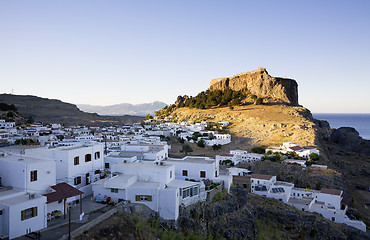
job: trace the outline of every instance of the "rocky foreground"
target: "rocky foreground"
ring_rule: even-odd
[[[343,224],[334,223],[325,219],[317,214],[300,211],[293,207],[288,206],[276,200],[263,197],[252,194],[248,194],[246,190],[241,188],[233,188],[230,195],[224,193],[219,196],[217,201],[200,203],[181,210],[181,215],[177,222],[170,222],[158,219],[147,213],[145,218],[137,216],[134,208],[126,209],[106,222],[78,237],[79,240],[92,239],[370,239],[370,234],[361,231]]]

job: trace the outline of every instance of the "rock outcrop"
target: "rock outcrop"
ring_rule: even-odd
[[[230,78],[221,78],[212,80],[210,84],[209,90],[217,90],[215,89],[224,90],[227,88],[237,91],[246,89],[253,94],[257,95],[259,97],[266,97],[273,98],[280,102],[292,105],[298,105],[298,85],[296,81],[292,79],[273,77],[271,77],[265,69],[261,69],[253,71],[239,74],[234,76]]]

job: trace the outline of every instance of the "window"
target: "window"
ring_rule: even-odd
[[[111,188],[111,192],[114,193],[118,193],[118,189],[114,188]]]
[[[206,176],[206,172],[204,171],[200,171],[200,176],[201,178],[205,178]]]
[[[170,178],[172,178],[172,171],[170,171]]]
[[[184,199],[185,198],[195,196],[199,194],[199,190],[198,186],[194,186],[192,187],[185,188],[182,190],[182,194],[180,194],[180,196],[182,195]]]
[[[34,207],[26,209],[22,211],[21,212],[21,219],[22,221],[30,218],[38,216],[37,215],[37,207]]]
[[[109,163],[105,163],[105,168],[108,169],[109,169]]]
[[[94,174],[100,174],[101,172],[101,170],[95,170]]]
[[[136,201],[150,201],[151,203],[152,199],[152,196],[150,195],[136,195],[135,198]]]
[[[96,160],[97,159],[100,159],[100,152],[95,152],[94,156]]]
[[[74,185],[82,184],[81,183],[81,176],[74,178]]]
[[[182,176],[188,176],[188,170],[182,170]]]
[[[31,182],[36,181],[37,181],[37,170],[33,170],[35,171],[31,171],[30,174],[30,180]]]
[[[0,215],[4,214],[3,213],[3,210],[0,210]]]
[[[74,165],[79,165],[79,156],[75,156],[77,157],[74,157]]]
[[[90,162],[91,160],[91,154],[86,154],[85,157],[85,162]]]

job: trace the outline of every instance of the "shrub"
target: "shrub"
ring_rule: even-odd
[[[186,145],[183,145],[182,150],[186,155],[188,152],[193,152],[193,150],[188,144],[184,144]]]
[[[197,142],[197,146],[203,148],[205,147],[205,141],[202,139]]]
[[[252,153],[265,154],[265,148],[263,147],[255,147],[251,149],[251,151]]]
[[[253,94],[254,95],[252,95],[249,97],[253,100],[256,100],[258,97],[257,96]]]
[[[222,148],[222,145],[220,144],[216,144],[212,146],[213,150],[218,150]]]
[[[149,114],[147,116],[146,114],[145,120],[148,120],[153,119],[153,116]]]
[[[256,99],[254,104],[257,105],[262,105],[263,103],[263,98],[258,98]]]
[[[309,157],[312,161],[316,161],[319,160],[319,155],[315,153],[311,153],[309,156]]]

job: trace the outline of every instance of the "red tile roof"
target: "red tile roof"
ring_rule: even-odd
[[[288,148],[294,151],[297,151],[302,150],[302,147],[298,146],[293,146],[295,147],[290,147]]]
[[[336,195],[339,195],[340,196],[342,192],[341,190],[333,189],[322,188],[321,191],[321,193]]]
[[[251,178],[254,178],[266,180],[269,180],[274,176],[270,175],[257,174],[253,174],[252,173]]]
[[[58,201],[62,201],[62,200],[70,197],[77,196],[83,194],[83,192],[64,182],[63,183],[59,183],[53,186],[50,187],[56,191],[46,194],[43,195],[47,197],[47,203],[50,203]]]

